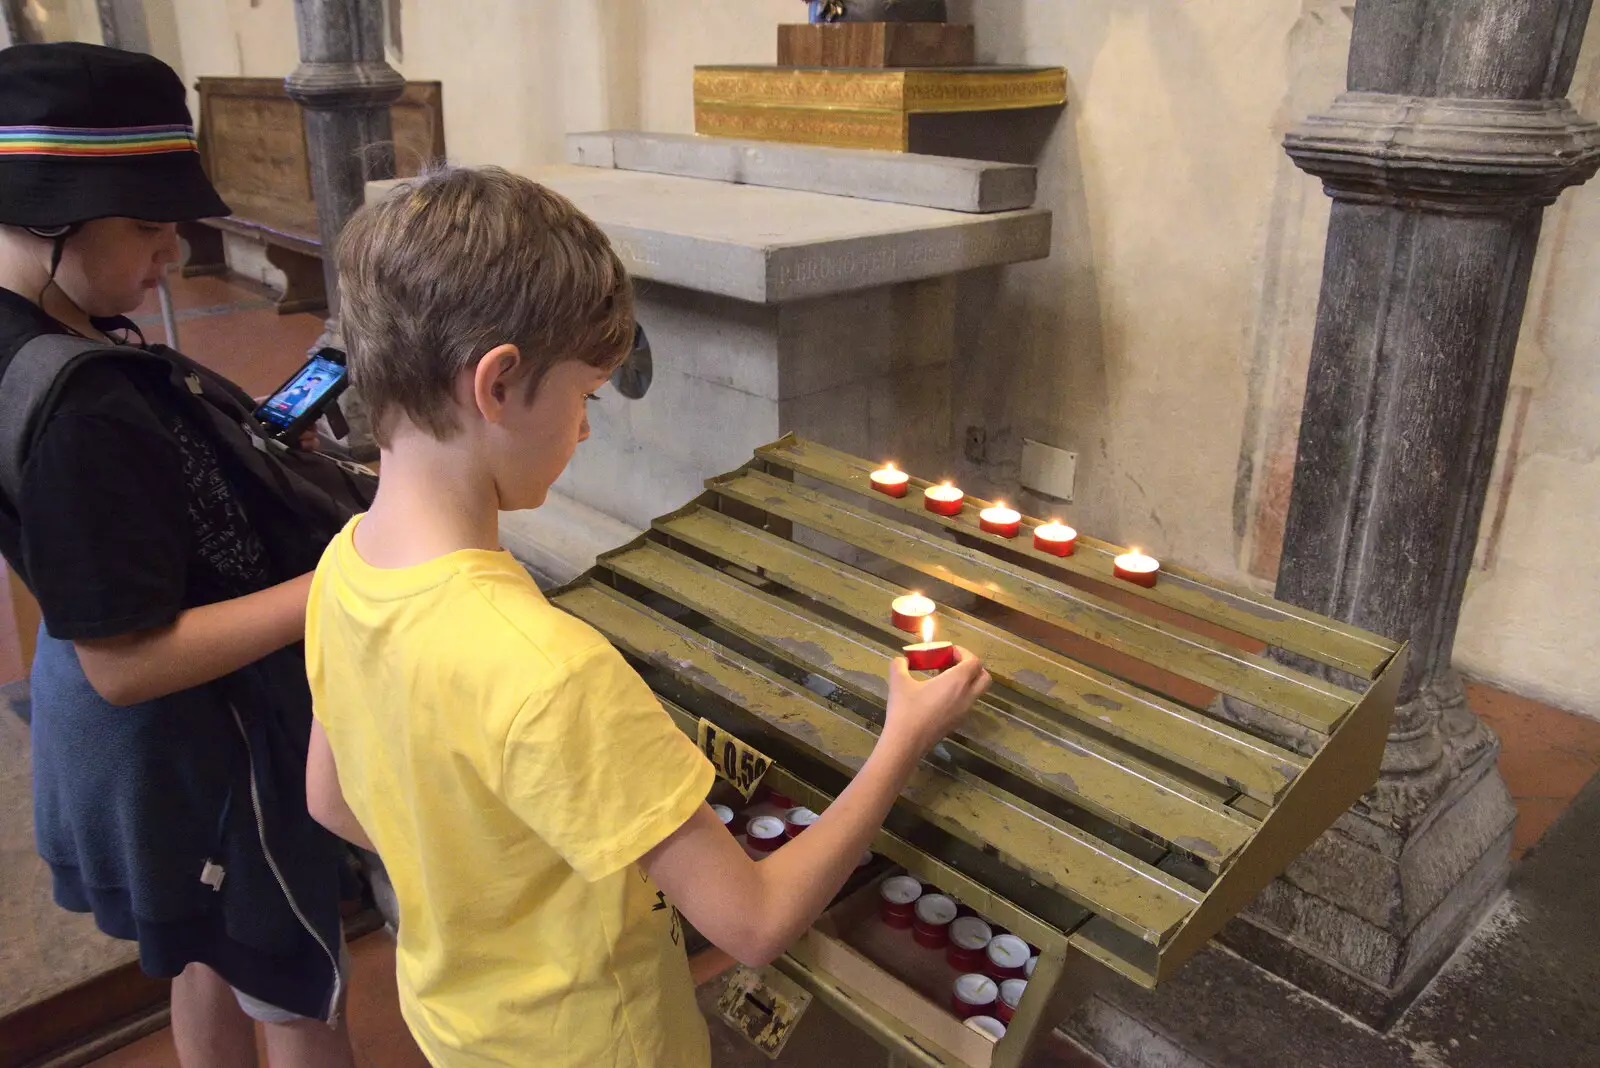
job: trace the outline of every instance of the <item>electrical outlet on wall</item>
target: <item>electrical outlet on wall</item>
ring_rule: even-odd
[[[1068,502],[1073,500],[1077,458],[1077,454],[1030,439],[1024,439],[1021,466],[1021,483],[1024,488],[1038,494]]]

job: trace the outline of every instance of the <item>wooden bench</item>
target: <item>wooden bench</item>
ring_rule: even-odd
[[[322,253],[301,107],[287,96],[282,78],[202,77],[196,83],[200,98],[199,147],[206,172],[235,213],[229,217],[182,224],[179,232],[190,246],[184,276],[225,273],[223,234],[232,233],[264,244],[268,261],[283,272],[288,283],[276,306],[280,314],[326,309],[327,301],[321,262]],[[446,157],[440,82],[411,82],[391,108],[397,175],[412,176],[426,163]]]
[[[750,465],[706,482],[707,492],[549,597],[554,604],[594,625],[632,661],[685,732],[718,731],[717,755],[747,743],[774,760],[764,784],[820,812],[869,755],[885,712],[885,671],[899,647],[916,640],[894,628],[889,603],[912,585],[938,602],[938,634],[979,653],[996,683],[964,724],[919,766],[871,847],[877,854],[1037,947],[1041,956],[1006,1036],[995,1045],[963,1026],[947,1008],[955,973],[941,955],[876,922],[873,887],[854,888],[777,963],[773,990],[787,980],[823,1000],[908,1062],[935,1068],[1013,1068],[1105,976],[1151,987],[1169,977],[1375,782],[1407,654],[1403,645],[1168,563],[1149,590],[1114,577],[1116,547],[1083,535],[1065,559],[1032,547],[1030,517],[1016,540],[980,531],[977,499],[948,519],[923,510],[920,478],[899,501],[871,490],[872,463],[792,436],[758,450]],[[1298,738],[1292,750],[1260,729],[1222,719],[1199,694],[1226,695]],[[1294,668],[1266,655],[1274,648],[1294,655]]]

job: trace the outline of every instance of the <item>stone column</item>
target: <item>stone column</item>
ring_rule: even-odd
[[[338,318],[337,273],[333,251],[342,226],[363,203],[366,181],[393,177],[395,165],[389,106],[403,92],[404,80],[385,60],[383,44],[383,0],[294,0],[301,64],[286,80],[287,93],[304,108],[305,125],[331,318]]]
[[[150,39],[142,0],[97,0],[96,6],[104,43],[109,46],[131,51],[150,52]]]
[[[389,105],[404,91],[404,78],[385,61],[383,0],[294,0],[301,64],[286,80],[287,94],[302,106],[322,251],[322,265],[329,307],[327,329],[316,345],[342,347],[338,325],[338,280],[335,251],[339,232],[364,201],[366,181],[393,178],[395,166]],[[353,456],[365,460],[376,456],[363,406],[354,391],[348,391],[338,404],[349,424],[348,445]]]
[[[1499,740],[1466,708],[1461,678],[1450,668],[1452,646],[1488,485],[1543,210],[1564,188],[1585,182],[1600,164],[1600,128],[1577,115],[1566,99],[1591,0],[1361,0],[1356,8],[1346,94],[1289,134],[1285,149],[1334,199],[1278,592],[1280,598],[1413,644],[1378,785],[1224,933],[1224,940],[1257,963],[1381,1026],[1421,988],[1501,890],[1508,867],[1513,808],[1495,766]]]

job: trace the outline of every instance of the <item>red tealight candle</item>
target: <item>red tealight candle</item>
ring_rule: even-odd
[[[758,795],[760,803],[784,811],[795,807],[796,801],[772,788],[762,787],[762,793]]]
[[[963,1020],[986,1013],[995,1003],[998,997],[998,985],[989,976],[977,973],[969,973],[958,976],[953,985],[951,1006],[954,1013]]]
[[[920,633],[924,622],[933,616],[936,610],[936,605],[932,600],[918,593],[914,593],[895,598],[892,602],[892,623],[897,628],[913,634]]]
[[[930,486],[924,492],[924,505],[926,510],[944,516],[956,516],[961,513],[965,496],[964,492],[950,483],[946,482],[940,485]]]
[[[1116,577],[1143,587],[1152,588],[1156,585],[1160,565],[1157,560],[1134,549],[1127,553],[1116,556],[1114,560],[1114,572]]]
[[[803,806],[791,808],[785,815],[785,837],[792,839],[796,837],[819,818],[819,814],[812,810]]]
[[[896,875],[885,879],[880,885],[880,918],[888,927],[905,930],[913,927],[915,914],[914,910],[915,902],[923,895],[923,889],[919,881],[908,875]]]
[[[959,916],[951,923],[949,932],[950,944],[947,950],[947,960],[950,966],[963,973],[977,972],[986,966],[986,949],[992,937],[992,929],[987,922],[976,916]]]
[[[1077,534],[1076,529],[1054,520],[1034,528],[1034,548],[1060,557],[1070,556],[1074,553]]]
[[[986,945],[987,964],[984,970],[998,981],[1016,978],[1024,978],[1026,964],[1030,956],[1027,943],[1019,937],[1011,934],[1001,934],[993,937]]]
[[[956,917],[956,906],[954,901],[945,894],[929,893],[921,896],[914,905],[913,938],[918,944],[930,949],[943,949],[948,945],[949,925]]]
[[[901,498],[906,495],[909,479],[908,474],[897,469],[891,461],[883,468],[871,472],[870,477],[873,489],[894,498]]]
[[[980,529],[985,532],[1008,538],[1016,537],[1020,528],[1021,514],[1015,510],[1005,506],[1004,502],[998,502],[993,506],[980,511]]]
[[[746,832],[748,842],[753,849],[762,852],[773,852],[785,842],[785,822],[775,816],[762,815],[750,820]]]
[[[967,1018],[964,1023],[966,1027],[984,1036],[993,1042],[997,1042],[1007,1034],[1007,1025],[996,1016],[991,1016],[984,1013]],[[999,1004],[997,1001],[997,1014]]]
[[[1027,986],[1027,979],[1008,979],[1000,984],[999,995],[995,1008],[995,1016],[1003,1023],[1009,1024],[1013,1017]]]
[[[922,642],[904,647],[903,651],[908,662],[908,669],[915,671],[941,671],[953,665],[955,658],[953,643],[946,641],[934,641],[932,637],[934,626],[932,617],[925,617],[922,623]]]

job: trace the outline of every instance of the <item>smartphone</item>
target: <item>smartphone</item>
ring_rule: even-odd
[[[344,352],[331,348],[324,348],[313,354],[299,370],[256,409],[255,418],[269,437],[291,445],[297,442],[303,431],[314,424],[347,386],[347,370]]]

